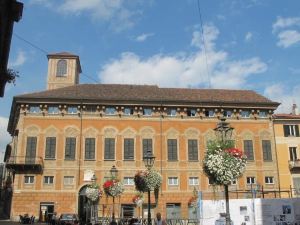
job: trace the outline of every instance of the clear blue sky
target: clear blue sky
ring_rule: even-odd
[[[156,84],[162,87],[187,87],[210,88],[252,89],[271,99],[282,103],[277,112],[290,112],[293,103],[300,105],[300,10],[300,0],[281,1],[267,0],[78,0],[18,0],[24,3],[23,18],[14,27],[9,64],[11,68],[19,71],[20,76],[15,86],[7,85],[4,98],[0,99],[1,104],[0,119],[0,151],[4,151],[6,144],[11,140],[6,130],[13,95],[45,90],[47,74],[47,54],[65,51],[79,55],[83,72],[79,83],[123,83]]]

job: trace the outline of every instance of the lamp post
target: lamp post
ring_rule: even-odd
[[[114,164],[110,170],[112,180],[113,179],[115,179],[117,177],[118,173],[118,171],[116,167],[115,166]],[[115,197],[113,196],[112,195],[113,199],[113,203],[112,214],[112,218],[111,225],[115,225],[117,224],[115,220],[115,212],[114,208],[115,202]]]
[[[230,127],[229,123],[225,121],[227,119],[223,118],[222,118],[220,122],[218,123],[216,128],[214,130],[218,139],[223,143],[225,143],[229,141],[231,141],[232,132],[234,128]],[[226,225],[230,225],[230,220],[229,203],[229,199],[228,184],[224,184],[224,188],[226,204]]]
[[[91,211],[91,221],[92,225],[96,224],[98,221],[98,214],[97,203],[92,202]],[[92,178],[91,176],[91,181],[93,185],[97,183],[96,182],[97,178],[95,174],[93,174]]]
[[[149,149],[148,149],[146,154],[143,156],[143,160],[145,165],[148,170],[149,170],[153,167],[155,159],[155,156],[153,155],[151,150]],[[148,225],[151,225],[152,224],[151,219],[151,199],[150,192],[151,192],[149,188],[148,191]]]

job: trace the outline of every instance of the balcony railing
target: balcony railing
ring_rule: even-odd
[[[289,161],[289,166],[290,170],[300,170],[300,159],[295,159],[297,160],[293,160]]]
[[[12,170],[16,173],[24,173],[28,172],[33,173],[42,173],[44,165],[43,164],[43,159],[40,157],[36,157],[16,156],[11,156],[6,162],[6,168],[10,170]]]

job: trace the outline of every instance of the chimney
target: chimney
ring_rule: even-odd
[[[299,110],[296,104],[293,104],[292,109],[292,114],[295,115],[299,115]]]

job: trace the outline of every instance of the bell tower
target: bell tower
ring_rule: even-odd
[[[48,90],[70,86],[75,85],[79,83],[79,74],[82,72],[80,63],[79,56],[66,52],[63,52],[59,53],[49,54],[47,55],[48,61],[48,71],[47,86],[47,90]]]

